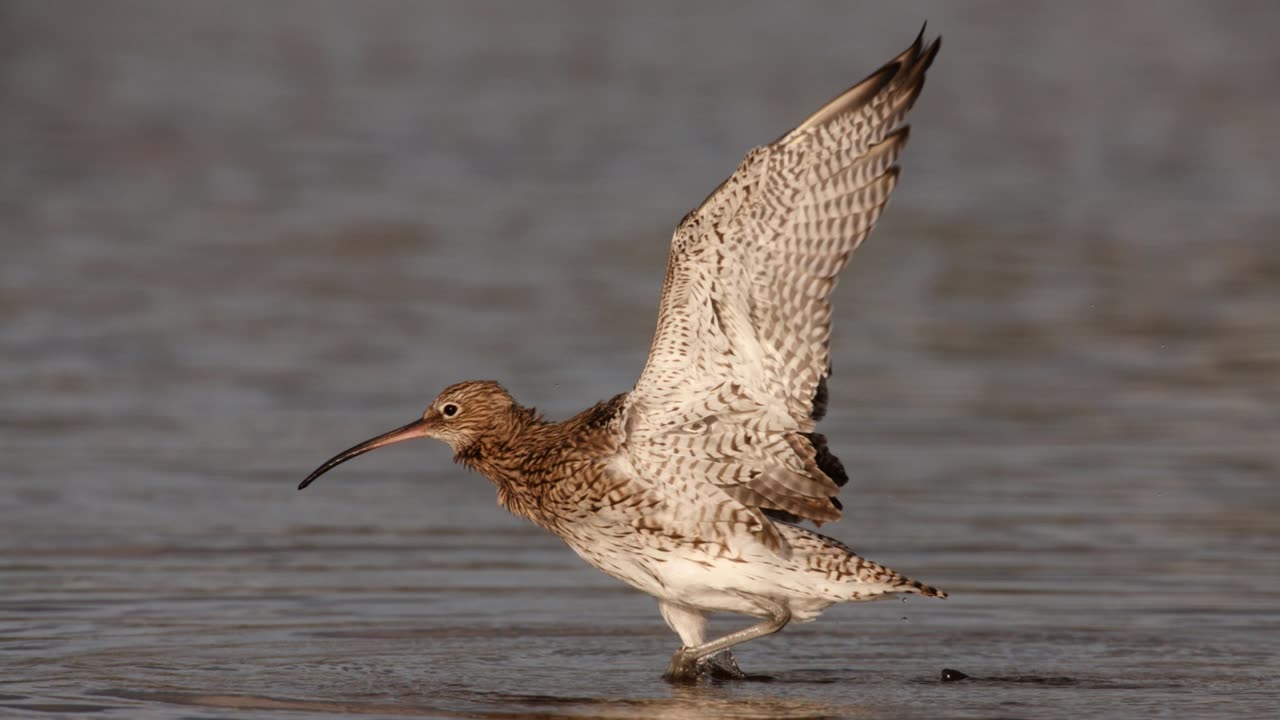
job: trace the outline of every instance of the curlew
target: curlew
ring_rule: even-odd
[[[826,411],[832,291],[851,254],[870,233],[899,178],[897,161],[909,135],[904,119],[918,97],[941,40],[924,45],[923,31],[907,50],[837,97],[776,141],[748,153],[735,172],[679,223],[674,233],[651,352],[635,388],[560,422],[548,422],[493,381],[466,381],[445,388],[417,420],[341,452],[305,478],[300,490],[333,467],[376,448],[414,438],[433,438],[449,444],[457,462],[486,476],[496,486],[498,504],[554,533],[590,565],[655,597],[664,619],[681,640],[665,675],[671,681],[690,681],[706,675],[744,677],[729,648],[780,630],[791,621],[810,621],[834,603],[875,599],[903,592],[944,598],[947,594],[857,555],[848,546],[800,525],[806,520],[818,526],[842,516],[838,493],[848,476],[815,427]],[[706,639],[707,614],[715,612],[749,615],[760,622],[718,638]]]

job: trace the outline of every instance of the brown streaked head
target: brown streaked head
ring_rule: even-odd
[[[492,381],[465,381],[448,387],[434,400],[419,419],[347,449],[325,462],[300,483],[299,490],[304,489],[320,476],[337,466],[360,455],[384,446],[415,438],[433,438],[450,444],[456,457],[475,445],[481,438],[497,429],[505,418],[512,417],[514,410],[522,410],[499,383]]]

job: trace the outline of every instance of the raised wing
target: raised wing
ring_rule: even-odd
[[[750,151],[738,169],[678,226],[673,238],[656,331],[648,362],[627,403],[627,447],[638,472],[651,477],[711,483],[761,520],[760,537],[780,551],[786,550],[764,513],[823,522],[839,518],[838,488],[846,479],[838,460],[828,452],[823,437],[811,432],[825,411],[831,311],[828,298],[850,256],[874,226],[898,179],[897,159],[908,137],[902,122],[922,89],[925,73],[938,51],[940,38],[925,47],[922,33],[908,50],[842,94],[772,144]]]

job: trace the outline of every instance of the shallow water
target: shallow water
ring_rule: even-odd
[[[1280,701],[1280,256],[1280,189],[1278,12],[1268,5],[1116,4],[1080,10],[1045,4],[711,5],[605,9],[595,5],[67,4],[0,4],[0,458],[0,715],[116,717],[911,717],[1266,716]],[[925,17],[947,40],[916,113],[900,191],[838,291],[832,409],[824,428],[852,474],[844,520],[828,530],[868,556],[951,592],[953,597],[848,605],[739,650],[742,666],[772,680],[674,689],[658,679],[676,642],[649,599],[586,567],[560,543],[494,508],[492,489],[431,444],[403,446],[351,463],[299,494],[296,482],[336,450],[413,418],[441,386],[465,377],[501,377],[520,398],[558,417],[631,386],[647,351],[671,226],[742,157],[902,48]],[[971,678],[942,683],[944,668]]]

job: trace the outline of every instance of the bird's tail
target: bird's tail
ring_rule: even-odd
[[[830,589],[822,592],[833,601],[842,602],[873,599],[895,593],[911,593],[931,597],[945,598],[949,595],[944,591],[909,578],[890,568],[860,556],[850,547],[839,541],[811,530],[787,522],[775,521],[778,530],[796,552],[799,565],[805,566],[806,574],[825,578],[824,586]],[[829,580],[838,580],[833,587]]]
[[[885,593],[912,593],[930,597],[947,598],[949,593],[907,577],[889,568],[851,553],[852,558],[856,558],[859,574],[869,579],[873,578],[879,584],[886,586]]]
[[[908,592],[915,593],[930,597],[935,597],[945,599],[950,595],[945,591],[908,578],[903,577],[902,592]]]

